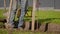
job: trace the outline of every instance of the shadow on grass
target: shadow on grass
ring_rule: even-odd
[[[60,18],[49,18],[45,19],[38,19],[39,24],[40,23],[45,22],[51,22],[51,21],[56,19],[60,19]]]

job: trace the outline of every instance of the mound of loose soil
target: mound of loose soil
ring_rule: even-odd
[[[46,31],[58,32],[60,32],[60,24],[57,24],[52,23],[48,24],[48,30]]]
[[[60,32],[60,24],[51,23],[47,24],[49,23],[45,24],[41,24],[40,28],[39,29],[39,30],[45,32],[43,31],[47,32],[45,31],[50,32]]]

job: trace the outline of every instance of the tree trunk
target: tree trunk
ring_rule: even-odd
[[[25,24],[25,29],[23,30],[29,30],[30,23],[28,22],[30,21],[26,21]]]

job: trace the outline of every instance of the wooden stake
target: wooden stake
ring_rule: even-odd
[[[4,0],[4,10],[6,13],[6,0]]]
[[[7,23],[5,23],[6,28],[9,30],[13,29],[12,28],[12,26],[9,22],[10,15],[12,7],[13,0],[10,0],[9,12],[8,13],[7,19]]]
[[[32,17],[32,31],[34,31],[34,27],[35,21],[35,17],[36,5],[36,0],[33,0],[33,6]]]
[[[10,0],[9,12],[8,13],[9,15],[7,17],[7,21],[6,25],[8,32],[8,34],[12,34],[13,30],[11,24],[9,22],[10,15],[12,8],[13,0]]]
[[[9,12],[9,14],[8,12],[9,16],[7,18],[7,23],[9,23],[10,14],[12,8],[13,0],[10,0]]]

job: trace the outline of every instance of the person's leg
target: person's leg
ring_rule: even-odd
[[[16,2],[18,1],[14,0],[13,1],[12,9],[10,15],[9,22],[13,27],[14,20],[13,22],[15,14],[15,13],[17,9],[16,6]]]
[[[20,0],[20,4],[21,2],[20,6],[21,10],[21,14],[19,18],[19,22],[18,27],[19,28],[23,25],[23,21],[26,10],[27,9],[26,4],[27,0]]]

